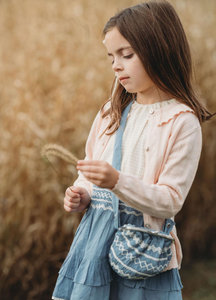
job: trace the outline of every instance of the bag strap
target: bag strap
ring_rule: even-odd
[[[116,170],[120,171],[121,169],[121,161],[123,133],[125,128],[126,123],[128,114],[131,108],[132,104],[134,100],[133,99],[123,111],[121,118],[120,125],[116,132],[115,142],[114,147],[112,165]],[[112,195],[112,203],[114,215],[114,225],[115,229],[117,229],[122,226],[120,224],[119,203],[119,199],[113,192]],[[169,235],[175,223],[172,219],[166,219],[164,225],[163,232]]]
[[[121,156],[123,134],[125,127],[128,114],[132,105],[133,101],[132,100],[124,110],[122,114],[119,128],[117,130],[115,140],[113,155],[112,165],[116,170],[120,171],[121,167]],[[114,214],[114,226],[117,230],[120,226],[120,222],[119,207],[119,199],[113,192],[112,194],[112,203]]]

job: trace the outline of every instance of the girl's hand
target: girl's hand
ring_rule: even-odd
[[[108,163],[104,161],[94,160],[79,160],[77,164],[77,170],[81,171],[85,178],[97,186],[102,188],[106,188],[113,189],[117,182],[119,177],[119,172]]]
[[[86,189],[81,187],[75,186],[76,187],[72,186],[69,189],[68,187],[65,193],[64,204],[64,209],[68,212],[79,212],[85,210],[89,204],[91,200],[89,194]]]

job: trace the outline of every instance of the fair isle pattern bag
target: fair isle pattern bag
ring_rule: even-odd
[[[112,192],[112,203],[114,215],[114,225],[117,231],[109,252],[109,262],[114,271],[120,276],[129,279],[143,280],[161,273],[168,265],[172,257],[171,245],[174,241],[170,234],[171,231],[175,223],[170,219],[166,219],[164,226],[163,231],[158,231],[144,227],[136,227],[131,224],[127,224],[121,227],[120,228],[119,203],[119,199]],[[115,141],[112,166],[119,171],[121,166],[121,149],[123,134],[126,122],[127,116],[132,104],[132,101],[124,110],[122,116],[120,126],[117,131]]]
[[[164,227],[166,232],[156,231],[131,225],[125,225],[117,230],[115,237],[110,249],[109,256],[110,265],[116,273],[122,277],[129,279],[145,279],[156,275],[163,271],[168,265],[172,256],[171,249],[171,245],[173,241],[172,237],[168,235],[174,224],[173,220],[166,220]]]

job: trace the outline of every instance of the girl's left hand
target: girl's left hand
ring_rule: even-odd
[[[76,169],[81,171],[85,178],[97,186],[102,188],[106,188],[113,189],[117,182],[119,177],[119,172],[108,163],[104,161],[94,160],[82,160],[78,161]]]

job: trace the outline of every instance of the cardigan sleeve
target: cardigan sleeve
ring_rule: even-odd
[[[89,160],[93,159],[93,153],[97,139],[98,139],[98,132],[101,121],[101,115],[100,111],[99,111],[94,120],[88,137],[85,148],[85,160]],[[82,187],[86,189],[91,197],[92,192],[92,188],[93,184],[85,178],[81,172],[79,171],[78,170],[78,175],[79,175],[77,179],[74,183],[73,185],[76,186]]]
[[[145,181],[134,176],[125,174],[120,171],[119,179],[112,191],[120,199],[129,205],[142,212],[154,217],[163,218],[170,218],[176,215],[181,209],[195,177],[201,153],[202,145],[202,134],[200,124],[198,127],[195,121],[195,126],[189,127],[191,123],[182,122],[181,126],[177,125],[178,129],[173,131],[170,141],[171,145],[168,157],[163,167],[156,184],[148,184]],[[191,118],[196,118],[193,113]]]

